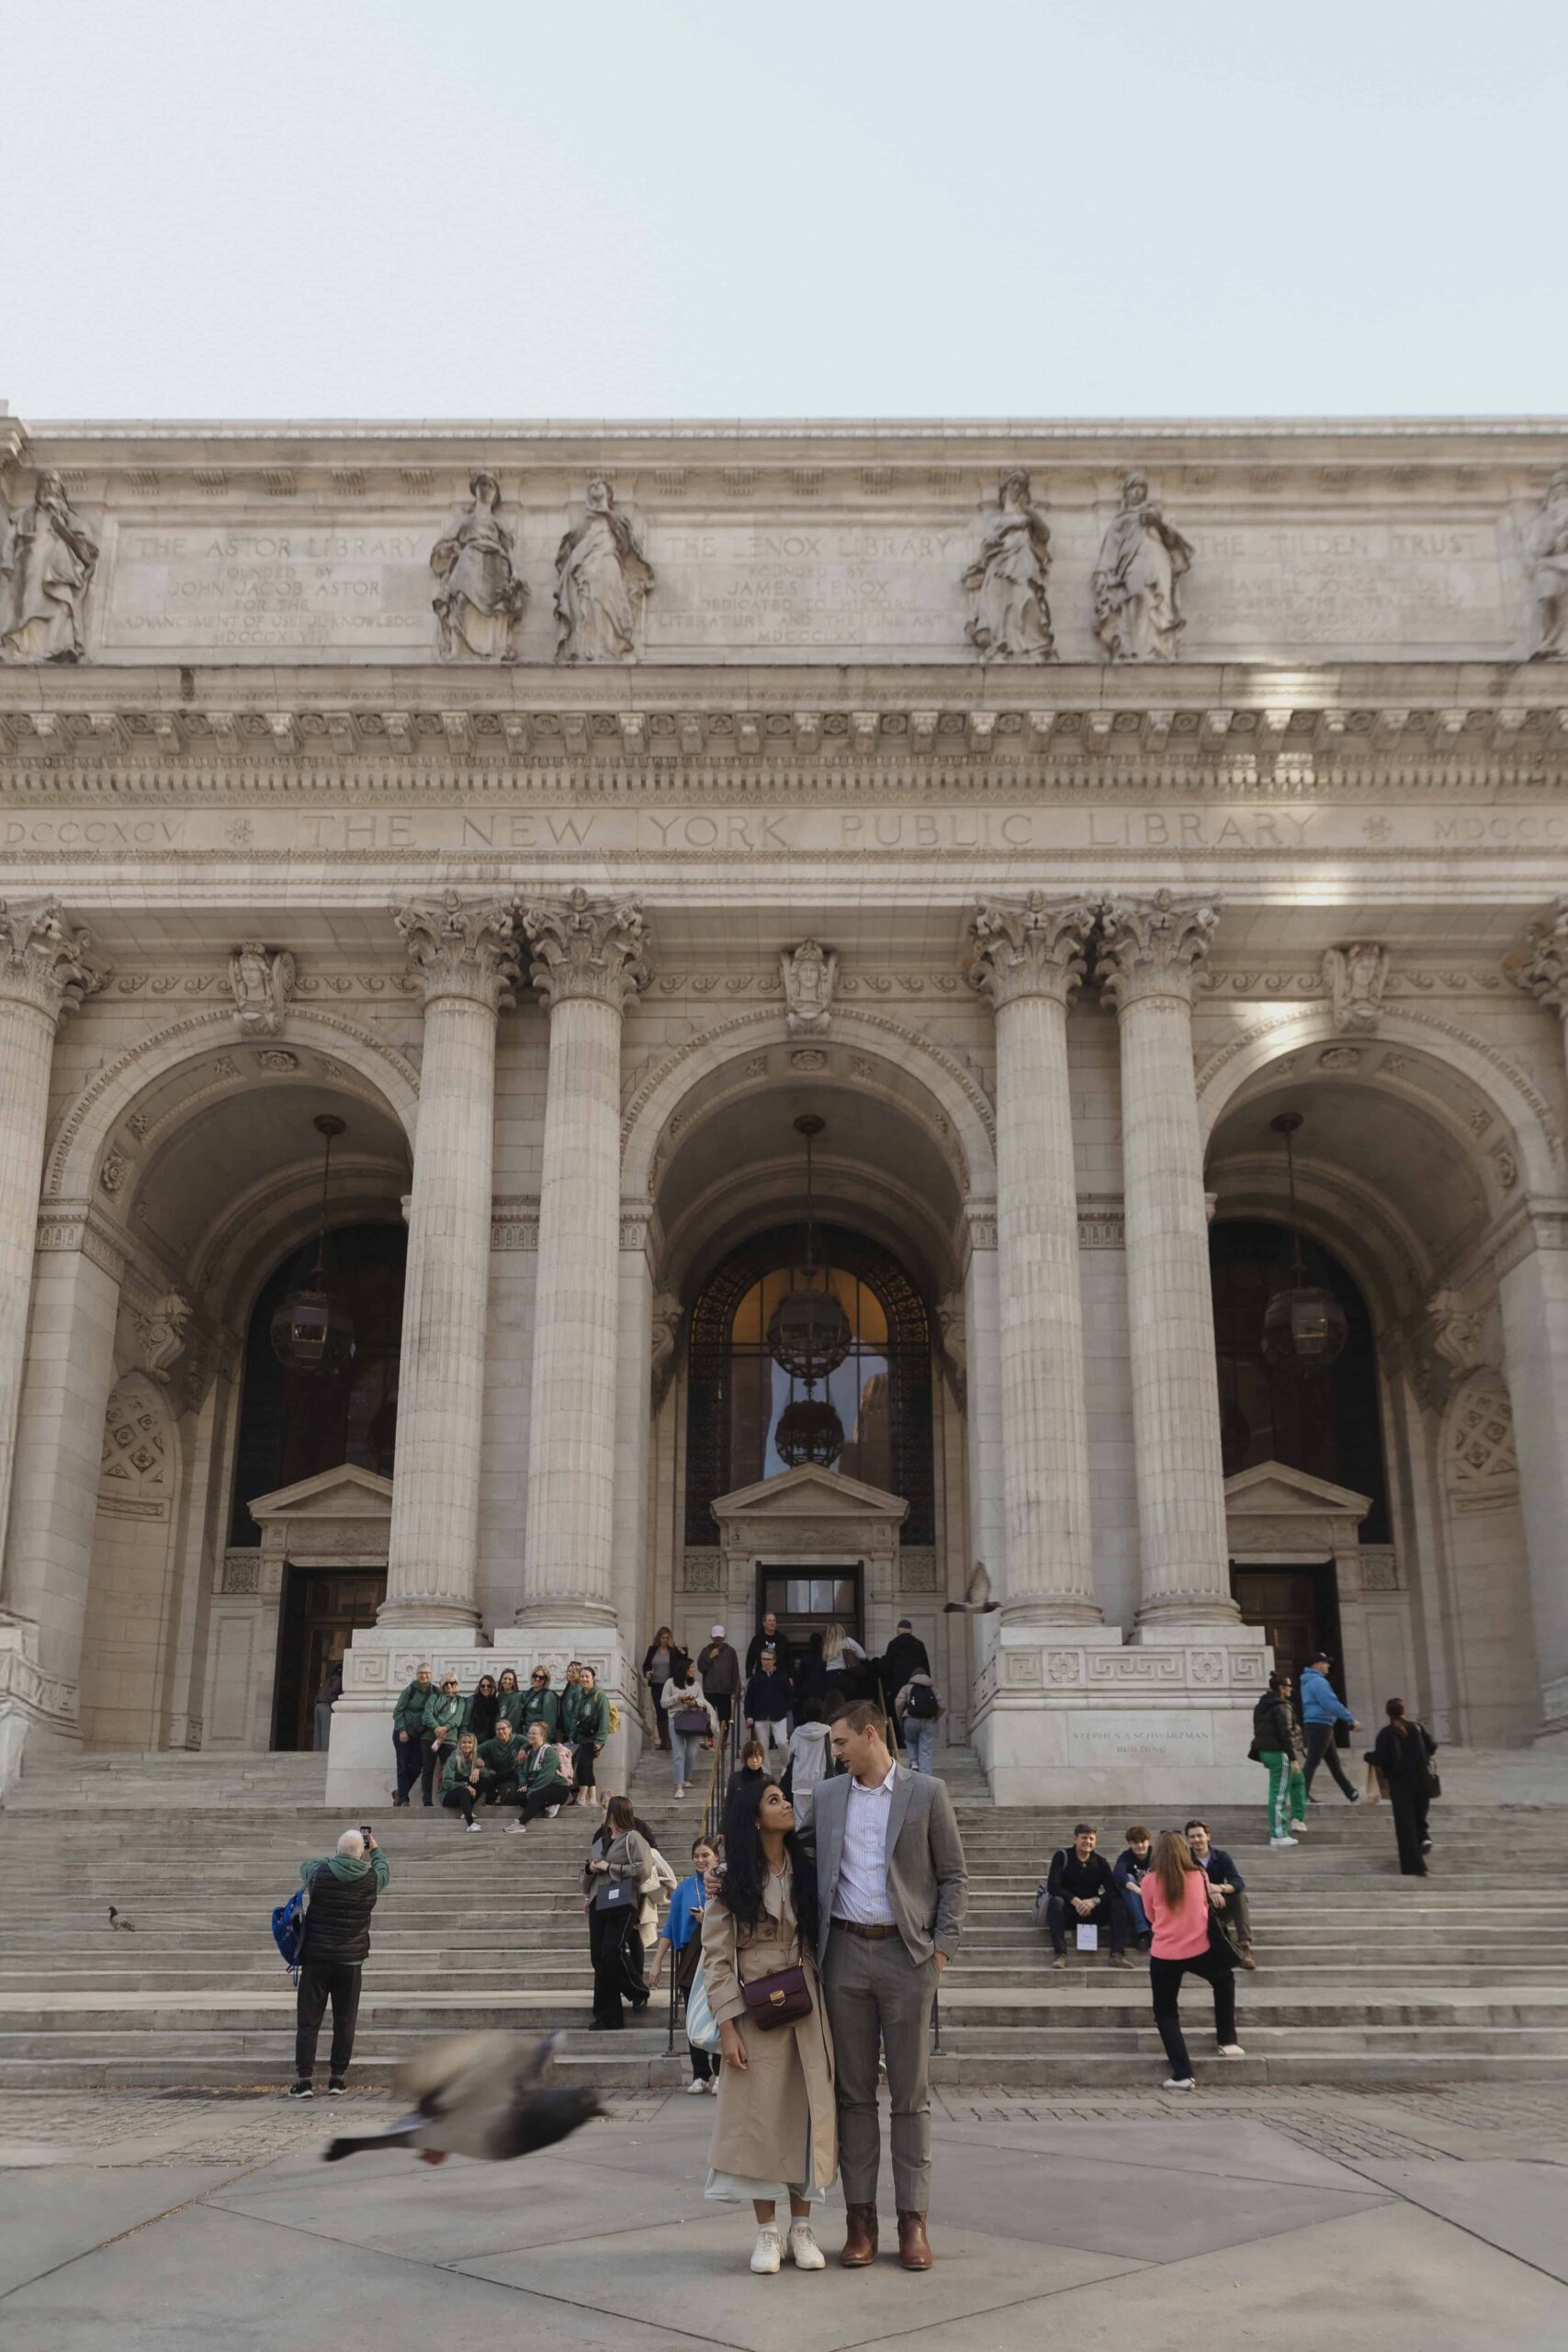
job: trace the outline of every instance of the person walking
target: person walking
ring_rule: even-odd
[[[1223,1935],[1211,1939],[1209,1881],[1180,1833],[1163,1829],[1154,1841],[1150,1866],[1139,1890],[1153,1932],[1150,1969],[1154,2015],[1170,2068],[1165,2089],[1189,2092],[1196,2086],[1179,2015],[1179,1988],[1184,1975],[1190,1973],[1202,1977],[1213,1988],[1218,2055],[1231,2061],[1246,2054],[1235,2041],[1235,1957]]]
[[[509,1668],[501,1672],[497,1684],[497,1721],[505,1720],[510,1725],[515,1742],[521,1742],[523,1727],[523,1698],[516,1671]]]
[[[666,1625],[659,1628],[645,1655],[641,1671],[643,1680],[649,1690],[654,1712],[658,1745],[667,1752],[671,1749],[671,1738],[668,1717],[661,1704],[661,1695],[665,1685],[680,1667],[682,1680],[687,1654],[677,1648],[671,1629]]]
[[[474,1818],[475,1804],[482,1799],[489,1776],[479,1756],[477,1744],[471,1732],[460,1732],[456,1747],[448,1757],[443,1771],[441,1785],[441,1803],[445,1809],[461,1812],[467,1833],[475,1834],[482,1827]]]
[[[561,1736],[559,1712],[559,1695],[551,1689],[548,1667],[539,1666],[531,1670],[528,1688],[522,1700],[520,1731],[524,1736],[535,1722],[543,1724],[547,1742],[553,1746]]]
[[[396,1780],[393,1805],[405,1808],[410,1804],[412,1787],[420,1778],[423,1758],[422,1746],[424,1713],[432,1693],[432,1670],[428,1664],[420,1664],[413,1679],[401,1690],[393,1712],[393,1741]]]
[[[737,1805],[728,1838],[722,1891],[706,1903],[700,1936],[709,2008],[719,2027],[721,2064],[705,2197],[728,2203],[750,2199],[758,2233],[749,2268],[759,2275],[776,2275],[785,2256],[801,2271],[820,2271],[827,2266],[811,2228],[811,2205],[824,2197],[838,2171],[838,2119],[834,2092],[834,2044],[819,1975],[818,1879],[814,1859],[802,1843],[791,1805],[775,1781],[768,1780]],[[793,2013],[780,2025],[770,2016],[771,1996],[784,1994]],[[786,2240],[776,2224],[780,2189],[787,2195],[791,2215]]]
[[[914,1668],[903,1685],[897,1689],[893,1703],[908,1769],[928,1773],[932,1770],[939,1722],[943,1711],[929,1669]]]
[[[709,1872],[718,1875],[720,1847],[701,1833],[692,1845],[693,1871],[671,1893],[664,1928],[657,1941],[652,1967],[648,1981],[650,1994],[660,1987],[666,1956],[672,1956],[675,1985],[682,2003],[688,2002],[701,1956],[701,1931],[706,1902],[705,1880]],[[716,2055],[688,2042],[693,2072],[688,2096],[715,2091],[721,2060]]]
[[[1214,1915],[1235,1951],[1240,1965],[1250,1972],[1258,1965],[1253,1955],[1249,1905],[1244,1878],[1229,1852],[1213,1845],[1209,1826],[1198,1817],[1186,1822],[1183,1829],[1192,1857],[1208,1878]]]
[[[895,1704],[895,1696],[917,1672],[930,1677],[932,1668],[925,1644],[915,1634],[911,1619],[905,1617],[898,1621],[895,1635],[885,1655],[877,1663],[877,1676],[888,1704]]]
[[[743,1703],[749,1732],[762,1744],[767,1769],[782,1770],[789,1739],[794,1693],[790,1677],[771,1647],[766,1646],[761,1651],[757,1668],[748,1677]],[[774,1750],[782,1751],[776,1768],[772,1758]]]
[[[798,1702],[798,1718],[790,1736],[786,1789],[801,1828],[810,1820],[815,1789],[829,1772],[829,1736],[818,1702],[808,1697]]]
[[[779,1628],[776,1613],[770,1610],[764,1613],[760,1626],[749,1644],[745,1662],[745,1670],[748,1677],[757,1670],[763,1648],[773,1649],[777,1665],[787,1674],[792,1674],[794,1660],[790,1642]]]
[[[1258,1699],[1254,1707],[1252,1757],[1266,1767],[1269,1778],[1268,1801],[1270,1847],[1277,1850],[1293,1849],[1296,1840],[1291,1836],[1290,1782],[1293,1765],[1293,1723],[1289,1700],[1290,1677],[1278,1672],[1269,1674],[1268,1690]]]
[[[697,1754],[705,1743],[717,1736],[719,1718],[704,1693],[696,1663],[681,1653],[676,1653],[681,1673],[670,1675],[658,1696],[661,1719],[669,1725],[674,1796],[682,1799],[694,1783]]]
[[[590,1807],[597,1804],[595,1764],[609,1736],[609,1702],[606,1694],[598,1689],[595,1668],[582,1664],[571,1732],[562,1734],[571,1744],[576,1803]]]
[[[1386,1781],[1393,1815],[1400,1874],[1425,1878],[1428,1873],[1426,1857],[1432,1845],[1428,1833],[1428,1809],[1434,1791],[1430,1761],[1438,1747],[1421,1722],[1408,1720],[1403,1700],[1391,1698],[1384,1708],[1387,1719],[1375,1742],[1371,1757]]]
[[[836,1622],[829,1623],[823,1634],[822,1661],[826,1682],[824,1714],[830,1723],[837,1710],[870,1697],[871,1676],[866,1654],[863,1646]]]
[[[817,1869],[818,1954],[836,2053],[842,2181],[848,2220],[842,2267],[858,2267],[874,2261],[878,2248],[877,2186],[881,2147],[877,2109],[879,2044],[885,2052],[891,2103],[891,2142],[900,2262],[909,2271],[925,2271],[933,2262],[927,2230],[931,2174],[929,2053],[931,2016],[942,1973],[958,1950],[967,1902],[967,1871],[951,1797],[942,1781],[896,1765],[888,1747],[886,1719],[874,1702],[851,1704],[831,1724],[831,1748],[843,1771],[817,1784],[810,1823],[796,1833],[799,1850]]]
[[[370,1918],[379,1894],[389,1883],[389,1868],[373,1836],[352,1827],[341,1834],[333,1856],[303,1862],[299,1877],[309,1894],[297,1989],[296,2075],[288,2096],[305,2099],[314,2096],[313,2077],[320,2032],[329,2001],[333,2011],[328,2095],[343,2093],[353,2052],[363,1969],[370,1950]]]
[[[593,1982],[592,2030],[623,2030],[625,2001],[640,2013],[651,1996],[643,1978],[644,1951],[639,1929],[643,1881],[652,1874],[652,1846],[637,1829],[630,1798],[613,1795],[606,1804],[604,1821],[592,1840],[581,1879],[588,1918]]]
[[[528,1726],[513,1794],[519,1806],[517,1820],[507,1826],[503,1835],[522,1835],[538,1817],[556,1814],[570,1794],[556,1747],[547,1740],[545,1724],[537,1719]]]
[[[697,1664],[704,1692],[715,1711],[720,1728],[728,1732],[741,1683],[740,1662],[733,1645],[728,1643],[723,1624],[716,1624],[711,1629],[709,1640],[698,1656]]]
[[[477,1743],[481,1746],[492,1737],[499,1716],[498,1683],[492,1675],[487,1673],[480,1676],[474,1690],[468,1701],[464,1727],[473,1733]]]
[[[457,1676],[445,1677],[440,1690],[432,1692],[423,1710],[422,1735],[422,1794],[424,1804],[431,1807],[437,1772],[444,1773],[463,1726],[466,1711]]]
[[[511,1804],[516,1801],[518,1774],[522,1764],[523,1749],[514,1737],[512,1723],[506,1715],[499,1715],[491,1737],[478,1746],[479,1759],[489,1776],[484,1785],[484,1801],[488,1805]]]
[[[1320,1764],[1326,1763],[1330,1774],[1348,1803],[1359,1802],[1359,1792],[1349,1781],[1338,1758],[1335,1726],[1342,1723],[1352,1732],[1359,1725],[1335,1690],[1328,1675],[1332,1661],[1326,1653],[1319,1652],[1302,1674],[1300,1690],[1301,1712],[1305,1736],[1304,1793],[1311,1804],[1313,1781]]]

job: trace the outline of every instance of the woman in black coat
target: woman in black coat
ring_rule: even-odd
[[[659,1747],[669,1753],[671,1743],[668,1718],[661,1703],[661,1695],[666,1682],[672,1677],[679,1682],[685,1681],[688,1655],[676,1642],[671,1628],[666,1625],[659,1628],[645,1655],[641,1669],[642,1678],[650,1691]]]
[[[1421,1723],[1407,1721],[1404,1702],[1394,1697],[1386,1702],[1387,1722],[1378,1736],[1371,1756],[1386,1781],[1393,1813],[1401,1875],[1427,1876],[1425,1856],[1431,1843],[1427,1834],[1428,1808],[1432,1794],[1430,1761],[1438,1747]]]
[[[468,1702],[464,1728],[473,1732],[478,1744],[481,1745],[493,1738],[500,1707],[496,1679],[488,1673],[481,1676]]]

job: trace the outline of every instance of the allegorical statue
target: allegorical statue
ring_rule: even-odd
[[[1192,549],[1149,497],[1146,478],[1136,471],[1124,478],[1120,506],[1104,535],[1093,580],[1095,633],[1111,662],[1171,661],[1176,658],[1178,638],[1185,624],[1179,609],[1179,582],[1191,565]]]
[[[813,1035],[829,1028],[839,958],[815,940],[807,940],[780,955],[780,971],[786,1001],[786,1031],[791,1035]]]
[[[556,560],[558,578],[555,608],[558,628],[558,659],[568,663],[635,659],[637,628],[643,603],[654,585],[654,572],[645,557],[631,520],[615,509],[612,484],[598,477],[588,483],[583,517],[563,537]]]
[[[468,501],[456,514],[430,555],[430,566],[442,586],[434,602],[443,658],[504,662],[515,659],[515,637],[529,591],[513,566],[513,535],[500,520],[500,487],[495,476],[480,470],[470,478]]]
[[[83,608],[98,561],[98,545],[68,500],[60,475],[48,470],[37,476],[33,503],[0,516],[0,655],[22,662],[73,662],[84,658]]]
[[[1029,473],[1015,469],[1003,476],[998,488],[997,515],[987,526],[976,560],[964,574],[964,584],[975,600],[965,634],[984,657],[1047,661],[1055,655],[1046,590],[1050,565],[1050,532],[1041,511],[1032,503]]]
[[[1568,660],[1568,469],[1554,475],[1527,532],[1527,548],[1531,589],[1535,599],[1537,639],[1529,658],[1540,660]]]
[[[229,981],[236,1023],[243,1035],[256,1036],[276,1036],[281,1032],[296,974],[295,957],[288,950],[271,950],[262,941],[243,941],[229,957]]]

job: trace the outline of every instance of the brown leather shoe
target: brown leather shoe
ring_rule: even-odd
[[[870,2205],[853,2204],[846,2206],[847,2235],[840,2257],[840,2267],[856,2267],[868,2266],[875,2260],[878,2251],[878,2219],[875,2208]]]
[[[923,2272],[931,2268],[934,2260],[926,2233],[925,2216],[920,2212],[900,2211],[897,2215],[899,2258],[902,2267],[908,2271]]]

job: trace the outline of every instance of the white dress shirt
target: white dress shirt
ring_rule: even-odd
[[[897,1768],[894,1764],[882,1783],[869,1789],[854,1778],[849,1788],[841,1858],[832,1917],[858,1926],[895,1926],[896,1922],[886,1894],[886,1844],[892,1796]]]

